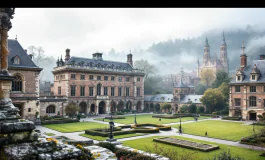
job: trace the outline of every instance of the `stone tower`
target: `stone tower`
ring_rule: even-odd
[[[224,67],[225,72],[229,73],[228,72],[229,70],[227,54],[227,45],[225,39],[224,33],[223,31],[223,35],[222,44],[220,46],[220,61],[221,63]]]
[[[210,57],[210,47],[208,42],[208,38],[206,37],[204,49],[203,63],[206,64],[207,64],[208,60],[209,62],[211,58]]]

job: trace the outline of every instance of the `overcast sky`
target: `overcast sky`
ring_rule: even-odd
[[[170,38],[181,38],[194,37],[198,36],[204,32],[213,29],[241,28],[245,28],[247,24],[264,26],[264,19],[265,9],[251,9],[215,8],[211,9],[197,8],[190,9],[186,8],[169,8],[161,9],[150,8],[146,9],[128,8],[121,9],[111,8],[94,8],[82,8],[75,9],[69,8],[65,9],[31,8],[16,8],[14,18],[12,21],[13,27],[9,33],[9,38],[13,39],[18,35],[18,40],[24,48],[33,45],[43,47],[46,55],[55,57],[57,59],[62,53],[64,57],[66,47],[71,49],[71,56],[93,57],[90,55],[96,51],[103,52],[103,59],[105,54],[113,48],[117,51],[126,51],[143,48],[143,50],[155,42],[167,40]],[[140,59],[140,57],[134,57],[134,60]]]

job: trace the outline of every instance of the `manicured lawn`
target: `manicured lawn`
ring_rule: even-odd
[[[52,133],[46,133],[46,132],[43,134],[50,136],[54,136],[56,134]]]
[[[137,123],[146,123],[159,124],[163,124],[174,123],[179,122],[179,118],[175,119],[169,119],[161,118],[161,121],[159,121],[159,118],[153,118],[152,115],[136,115],[136,119]],[[125,116],[125,119],[116,119],[112,120],[116,123],[125,124],[133,124],[134,122],[134,116]],[[192,117],[184,117],[183,119],[182,117],[182,122],[186,121],[190,121],[195,119]],[[202,117],[199,117],[199,120],[209,118],[211,117],[200,116]],[[94,119],[94,120],[103,121],[103,118],[96,118],[98,119]],[[104,119],[105,122],[109,122],[109,120],[108,119]],[[122,114],[121,116],[123,116]]]
[[[234,141],[238,141],[243,137],[244,137],[248,136],[254,132],[252,132],[253,126],[251,125],[241,125],[244,123],[236,122],[219,121],[215,120],[209,120],[205,121],[197,122],[192,123],[182,124],[183,129],[183,133],[188,134],[198,135],[201,136],[205,136],[205,132],[207,131],[208,137],[216,138]],[[177,128],[180,126],[178,125],[172,125],[173,128]],[[255,127],[258,128],[258,126]]]
[[[86,134],[78,134],[81,136],[96,140],[101,141],[103,141],[107,139],[109,137],[94,136]],[[114,136],[115,139],[119,139],[132,137],[141,136],[145,134],[135,133],[133,134],[120,135]]]
[[[103,128],[108,127],[110,126],[108,125],[99,123],[91,122],[78,122],[74,123],[70,123],[58,124],[53,124],[45,125],[43,126],[60,132],[66,133],[73,132],[83,131],[87,129]]]
[[[181,155],[192,155],[193,159],[194,160],[204,160],[210,158],[211,158],[216,154],[220,153],[222,150],[226,150],[227,152],[230,148],[230,153],[234,156],[238,156],[242,157],[246,160],[264,160],[264,157],[259,156],[262,152],[263,151],[258,151],[232,146],[204,141],[176,136],[170,136],[176,138],[198,142],[202,142],[202,143],[218,145],[220,149],[214,151],[206,152],[198,151],[175,146],[169,145],[166,144],[153,142],[153,139],[161,137],[162,136],[153,136],[155,137],[142,138],[134,140],[123,141],[123,145],[148,152],[149,149],[153,153],[155,153],[154,144],[158,145],[158,151],[162,146],[164,151],[168,151],[175,150],[173,151],[178,153],[173,155],[176,155],[174,156]],[[141,143],[141,145],[138,144]],[[148,150],[146,148],[147,146]]]

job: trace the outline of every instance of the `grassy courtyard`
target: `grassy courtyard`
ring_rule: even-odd
[[[253,126],[251,125],[241,125],[244,123],[236,122],[219,121],[213,120],[209,120],[205,121],[197,122],[192,123],[182,124],[183,129],[183,133],[188,134],[198,135],[201,136],[205,136],[205,132],[207,131],[208,137],[229,140],[234,141],[238,141],[243,137],[244,137],[248,136],[254,132],[252,132]],[[178,125],[172,125],[173,128],[177,128],[180,126]],[[256,128],[258,128],[257,125]]]
[[[173,146],[165,144],[153,142],[153,139],[161,137],[162,136],[156,136],[152,137],[144,138],[133,140],[123,141],[123,145],[148,152],[149,149],[153,153],[155,153],[154,144],[158,144],[158,150],[163,147],[163,151],[168,151],[173,150],[178,153],[173,155],[178,156],[187,154],[185,155],[192,155],[193,159],[194,160],[204,160],[210,158],[211,158],[216,154],[220,153],[223,149],[224,150],[228,151],[230,149],[231,154],[234,156],[238,156],[242,157],[246,160],[264,160],[264,157],[258,156],[263,152],[259,151],[251,150],[249,149],[232,146],[204,141],[176,136],[171,136],[173,137],[181,139],[194,141],[196,142],[200,142],[208,144],[212,144],[220,146],[220,149],[214,151],[206,152],[197,151],[190,149],[183,148],[181,147]],[[140,141],[141,145],[138,145]]]
[[[58,124],[53,124],[45,125],[43,126],[60,132],[66,133],[75,132],[83,131],[87,129],[103,128],[108,127],[110,126],[108,125],[99,123],[91,122],[78,122],[74,123],[70,123]]]
[[[86,134],[78,134],[81,136],[89,138],[95,140],[99,141],[103,141],[107,139],[109,137],[95,136],[94,136]],[[146,134],[136,133],[134,133],[132,134],[119,135],[113,137],[116,139],[119,139],[133,137],[145,135]]]
[[[159,118],[153,118],[151,114],[147,115],[136,115],[137,124],[138,123],[146,123],[159,124],[163,124],[174,123],[179,122],[179,118],[175,119],[169,119],[161,118],[161,121],[159,121]],[[134,122],[134,115],[130,116],[125,116],[125,119],[116,119],[112,120],[116,123],[125,124],[133,124]],[[185,121],[191,121],[195,119],[192,117],[185,117],[181,119],[183,123]],[[198,120],[209,118],[211,117],[201,116]],[[103,118],[97,118],[93,120],[103,121]],[[104,119],[105,122],[109,122],[109,120],[108,119]],[[122,114],[121,116],[123,116]]]

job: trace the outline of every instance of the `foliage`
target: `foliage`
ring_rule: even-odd
[[[221,91],[224,97],[224,101],[227,102],[229,98],[229,87],[228,83],[224,82],[217,88],[217,89]]]
[[[232,117],[226,116],[221,118],[224,120],[230,120],[235,121],[239,121],[243,118],[241,117]]]
[[[197,106],[197,113],[204,113],[205,109],[203,106],[199,106],[198,108]]]
[[[198,95],[203,95],[207,88],[205,84],[201,82],[199,83],[195,86],[195,93]]]
[[[217,155],[215,155],[211,158],[207,159],[210,160],[244,160],[244,158],[242,157],[236,156],[232,156],[230,152],[230,148],[228,151],[223,150],[222,152]]]
[[[38,110],[35,114],[35,118],[37,118],[39,114]]]
[[[201,78],[202,82],[204,82],[205,83],[207,88],[210,86],[215,78],[212,70],[208,69],[204,69],[201,73]]]
[[[80,109],[79,106],[74,103],[71,103],[67,104],[65,109],[65,113],[72,117],[75,115],[76,115],[77,111],[81,110]]]
[[[142,60],[138,60],[134,62],[134,67],[139,69],[143,70],[146,75],[145,75],[147,79],[150,75],[154,75],[157,69],[156,68],[154,65],[148,64],[150,63],[146,60],[140,59]]]
[[[217,88],[223,83],[224,83],[228,84],[232,79],[233,78],[229,77],[228,73],[224,72],[226,71],[221,70],[219,71],[217,71],[216,76],[216,78],[212,85],[213,88]]]
[[[197,112],[197,108],[196,104],[190,104],[188,107],[188,112],[191,113],[196,113]]]
[[[160,104],[160,108],[161,110],[166,109],[171,109],[171,104],[165,102]]]
[[[144,83],[144,94],[160,94],[163,89],[163,83],[162,85],[163,79],[161,76],[157,75],[151,75],[147,77],[146,76]]]
[[[223,109],[225,103],[224,101],[224,97],[222,93],[219,89],[214,89],[211,88],[207,89],[201,99],[201,102],[206,106],[207,110],[211,113],[211,112],[219,109]]]
[[[184,105],[180,108],[180,112],[183,113],[187,113],[188,111],[188,106],[186,105]]]
[[[114,144],[106,142],[99,142],[97,145],[101,147],[106,148],[113,152],[116,152],[117,150],[117,149]]]

